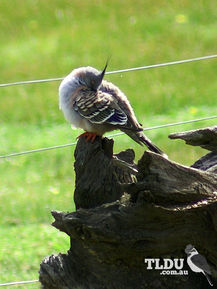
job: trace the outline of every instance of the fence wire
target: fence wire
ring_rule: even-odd
[[[181,60],[169,62],[158,64],[144,66],[125,69],[107,72],[105,73],[108,74],[113,74],[127,72],[140,70],[167,66],[180,64],[209,59],[216,58],[217,54],[216,54],[205,56],[193,58]],[[42,148],[12,153],[4,155],[0,155],[0,159],[29,154],[39,152],[51,150],[61,148],[63,148],[76,145],[77,141],[73,143],[65,144]],[[39,80],[21,81],[17,82],[7,83],[0,84],[0,87],[4,87],[17,85],[21,85],[39,83],[46,82],[59,81],[64,79],[64,76],[59,78],[43,79]],[[185,121],[177,123],[173,123],[144,129],[145,130],[149,130],[178,125],[188,123],[199,121],[216,118],[216,116],[210,116],[212,117],[203,118],[195,120]],[[113,134],[109,137],[113,137],[124,134],[122,133],[116,133],[118,134]]]
[[[38,280],[29,280],[27,281],[18,281],[14,282],[2,283],[1,282],[0,287],[7,286],[20,285],[24,285],[32,283],[36,283],[40,281]]]
[[[76,145],[77,143],[78,142],[75,142],[71,143],[59,145],[58,145],[42,148],[24,151],[13,153],[8,154],[4,155],[0,155],[0,159],[6,159],[12,157],[30,154],[34,153],[39,152],[47,151],[56,149],[63,148]],[[158,129],[175,126],[191,123],[202,121],[209,120],[217,118],[217,114],[216,116],[211,116],[197,119],[184,121],[166,124],[145,128],[142,130],[146,131]],[[124,134],[123,132],[119,132],[119,133],[109,135],[106,137],[114,137],[119,136]]]
[[[217,57],[217,55],[208,55],[210,56],[206,56],[188,59],[170,62],[158,64],[144,66],[138,67],[119,70],[108,72],[106,72],[107,75],[112,74],[121,73],[140,70],[167,66],[179,64],[187,63],[195,61],[210,59],[215,58]],[[31,150],[14,153],[9,154],[0,156],[1,159],[24,155],[39,152],[45,151],[72,146],[76,145],[78,143],[76,142],[72,143],[42,148]],[[152,130],[157,129],[174,126],[185,124],[202,121],[213,119],[217,118],[217,116],[209,116],[211,117],[206,117],[197,119],[178,122],[155,126],[147,128],[144,128],[144,131]],[[37,80],[21,81],[17,82],[7,83],[0,84],[0,87],[6,87],[10,86],[40,83],[58,81],[60,81],[64,79],[64,77],[60,77],[58,78],[45,79]],[[0,283],[0,287],[6,286],[19,285],[23,285],[40,282],[38,281],[40,280],[30,280],[26,281],[21,281],[4,283]],[[122,132],[114,134],[107,136],[110,137],[114,137],[125,134]]]
[[[124,69],[113,71],[107,72],[105,73],[106,75],[113,74],[128,72],[140,70],[155,68],[161,67],[174,65],[192,62],[203,60],[205,60],[215,58],[217,57],[217,54],[213,54],[215,55],[211,55],[194,58],[187,59],[169,62],[159,64],[149,65],[138,67]],[[59,77],[57,78],[44,79],[36,80],[18,81],[19,82],[4,83],[0,84],[0,87],[5,87],[18,85],[22,85],[40,83],[51,82],[56,81],[60,81],[64,79],[64,77]]]

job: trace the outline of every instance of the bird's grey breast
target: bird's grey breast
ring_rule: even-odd
[[[78,94],[79,92],[80,86],[79,81],[76,77],[69,75],[62,81],[62,82],[59,88],[59,106],[61,110],[62,110],[67,121],[68,121],[76,127],[80,127],[81,116],[80,116],[78,112],[74,110],[74,100]]]

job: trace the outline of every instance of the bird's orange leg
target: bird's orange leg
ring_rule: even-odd
[[[91,143],[93,143],[97,135],[95,134],[97,133],[89,133],[89,134],[86,139],[87,143],[90,139]]]
[[[85,132],[83,133],[76,138],[78,139],[82,137],[86,137],[85,138],[90,134],[87,132]]]
[[[85,137],[86,141],[86,142],[91,141],[91,143],[93,143],[97,135],[96,133],[86,132],[83,133],[76,138],[78,138]]]

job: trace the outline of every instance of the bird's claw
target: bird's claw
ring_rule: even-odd
[[[88,142],[90,141],[92,144],[95,140],[97,135],[98,134],[89,132],[85,132],[83,133],[76,138],[78,139],[82,137],[84,137],[87,143]]]

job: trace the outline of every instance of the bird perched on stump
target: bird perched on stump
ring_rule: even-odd
[[[93,67],[81,67],[73,70],[61,83],[59,89],[59,105],[64,114],[65,118],[76,128],[81,128],[86,132],[81,135],[85,137],[87,141],[94,141],[97,136],[101,136],[105,133],[114,130],[119,129],[124,132],[140,145],[145,144],[151,151],[166,156],[163,152],[144,135],[143,130],[137,119],[131,106],[125,94],[116,86],[113,83],[103,80],[107,66],[107,62],[104,68],[101,72]]]

